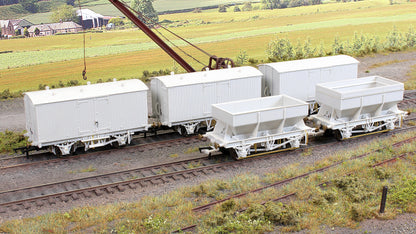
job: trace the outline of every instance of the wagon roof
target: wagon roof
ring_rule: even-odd
[[[148,87],[141,81],[137,79],[130,79],[132,80],[127,80],[94,84],[64,88],[27,92],[24,94],[30,99],[34,105],[39,104],[51,103],[58,102],[92,98],[96,97],[100,97],[133,92],[144,91],[148,90]]]
[[[279,72],[288,72],[305,70],[310,69],[315,69],[328,67],[340,65],[357,64],[360,62],[354,58],[350,56],[344,55],[337,55],[335,56],[331,56],[315,58],[306,59],[290,61],[273,63],[258,65],[261,66],[270,66],[275,70]]]
[[[163,83],[165,87],[172,87],[190,85],[194,84],[207,83],[237,79],[252,77],[261,77],[264,75],[260,71],[252,67],[246,66],[244,67],[240,67],[224,69],[217,70],[203,71],[190,73],[169,75],[167,76],[156,77],[153,79],[158,79]]]

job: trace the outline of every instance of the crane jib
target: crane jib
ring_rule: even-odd
[[[124,4],[117,0],[108,0],[137,26],[148,36],[159,46],[170,56],[177,62],[188,72],[195,72],[195,70],[162,40],[149,28],[134,15]]]

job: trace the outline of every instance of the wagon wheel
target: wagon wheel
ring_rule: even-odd
[[[77,149],[74,143],[71,147],[70,151],[71,155],[77,155],[77,152],[76,151]]]
[[[116,141],[112,143],[111,144],[112,147],[117,149],[120,148],[119,142],[117,141]]]
[[[181,125],[178,129],[179,129],[179,134],[182,136],[188,136],[188,135],[187,131],[185,127]]]
[[[340,130],[337,130],[333,131],[334,136],[336,140],[340,141],[344,139],[343,138]]]
[[[230,148],[229,150],[228,148],[229,154],[231,157],[232,158],[236,160],[238,160],[238,156],[236,150],[234,148]]]
[[[230,151],[232,150],[222,147],[221,148],[220,146],[219,151],[225,155],[230,155]]]
[[[62,157],[62,153],[59,147],[57,146],[54,147],[55,151],[55,156],[60,157]]]

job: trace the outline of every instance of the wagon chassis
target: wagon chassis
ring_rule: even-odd
[[[246,139],[232,139],[224,143],[218,143],[213,146],[207,147],[203,147],[199,148],[200,152],[210,155],[215,152],[220,151],[226,149],[230,150],[230,153],[234,155],[236,159],[241,159],[249,157],[253,153],[272,151],[278,149],[294,149],[298,148],[302,145],[307,145],[308,141],[308,136],[312,131],[312,129],[299,129],[295,130],[289,131],[283,133],[271,134],[264,134],[264,136],[255,137],[251,137]],[[219,142],[224,141],[214,135],[210,135],[211,141],[215,142]]]
[[[320,116],[312,116],[315,123],[320,123],[319,129],[320,127],[324,130],[330,129],[335,132],[335,135],[338,140],[342,140],[347,139],[353,137],[353,134],[364,134],[373,132],[378,131],[385,130],[389,131],[402,126],[403,119],[406,115],[406,112],[400,111],[396,113],[387,114],[375,117],[370,117],[366,115],[361,116],[361,119],[349,121],[341,118],[336,120],[332,119],[328,119],[324,117]]]

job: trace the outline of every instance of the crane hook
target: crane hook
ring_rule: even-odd
[[[87,80],[86,71],[86,69],[84,69],[82,73],[83,79],[86,80]]]

